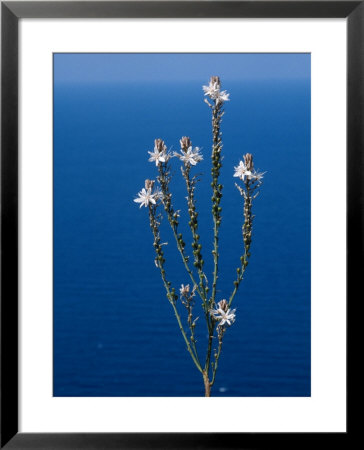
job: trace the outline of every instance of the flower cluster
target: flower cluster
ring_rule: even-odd
[[[208,96],[218,104],[218,103],[222,103],[225,101],[229,101],[229,96],[230,94],[225,91],[221,91],[221,85],[220,78],[217,76],[213,76],[210,78],[209,85],[207,86],[203,85],[203,91],[205,92],[205,96]]]
[[[155,162],[156,166],[158,166],[162,163],[166,163],[170,158],[174,156],[180,159],[185,165],[189,164],[194,166],[203,159],[203,157],[200,152],[200,148],[198,147],[193,148],[189,137],[182,137],[180,141],[181,147],[181,153],[175,152],[173,154],[167,153],[167,147],[162,139],[155,139],[155,143],[153,151],[148,151],[150,156],[148,160],[150,162]]]
[[[155,139],[153,152],[149,151],[148,152],[150,156],[148,160],[151,162],[155,162],[156,166],[160,168],[163,163],[165,164],[174,156],[179,158],[183,162],[186,167],[195,166],[203,159],[199,147],[193,148],[189,137],[182,137],[180,141],[181,147],[181,154],[176,152],[173,155],[167,152],[167,147],[162,139]],[[152,192],[154,185],[154,180],[145,180],[145,187],[137,194],[138,198],[134,199],[134,202],[140,203],[140,207],[144,206],[155,205],[157,200],[163,198],[163,195],[159,188],[156,189]]]

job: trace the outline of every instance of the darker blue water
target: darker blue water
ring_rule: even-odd
[[[196,170],[203,173],[197,195],[204,258],[209,280],[212,272],[211,257],[210,173],[209,158],[211,145],[210,110],[202,100],[201,83],[75,84],[56,84],[54,90],[54,396],[198,396],[203,394],[202,381],[187,352],[153,260],[154,256],[146,209],[141,209],[132,201],[144,184],[144,178],[156,178],[156,166],[147,161],[147,150],[152,150],[154,138],[161,137],[177,151],[180,136],[189,135],[196,146],[203,147],[204,160]],[[225,82],[224,88],[231,93],[223,123],[224,158],[221,178],[224,190],[220,248],[220,275],[217,298],[225,298],[230,294],[241,252],[242,199],[234,186],[233,168],[245,152],[254,153],[256,167],[267,172],[261,192],[254,204],[255,215],[251,261],[235,301],[237,316],[235,324],[227,331],[213,394],[217,396],[310,396],[310,82],[302,80]],[[167,272],[176,287],[189,282],[174,247],[173,238],[165,225],[163,229],[167,259]],[[174,160],[175,208],[186,212],[183,188],[178,161]],[[202,315],[197,325],[203,330],[197,337],[202,350],[207,340]]]

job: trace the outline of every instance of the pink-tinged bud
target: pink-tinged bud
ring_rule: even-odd
[[[156,181],[152,180],[146,179],[145,182],[145,188],[146,190],[150,189],[153,189],[155,182]]]
[[[218,76],[211,76],[210,83],[211,84],[216,84],[219,89],[221,85],[220,78]]]
[[[228,309],[228,302],[224,299],[219,302],[218,303],[218,308],[224,311],[225,313]]]
[[[186,152],[191,145],[192,145],[191,141],[189,137],[183,136],[180,140],[181,149]]]
[[[165,144],[163,140],[161,139],[155,139],[154,144],[155,144],[155,148],[157,149],[159,153],[163,152],[165,149]]]
[[[248,153],[245,155],[244,156],[244,163],[246,167],[247,170],[252,171],[253,169],[253,158],[252,154]]]

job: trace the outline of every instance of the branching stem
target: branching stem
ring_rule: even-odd
[[[191,281],[203,302],[204,300],[204,295],[201,291],[188,264],[188,258],[185,254],[184,250],[185,244],[181,233],[178,233],[178,214],[174,211],[171,200],[172,195],[169,191],[169,183],[170,179],[168,167],[168,163],[166,162],[159,165],[159,176],[158,178],[160,183],[163,196],[163,202],[164,208],[176,242],[177,248],[181,256],[184,265],[186,270],[190,277]]]
[[[149,211],[150,225],[153,233],[154,239],[154,246],[156,253],[157,257],[156,259],[158,268],[160,269],[161,276],[164,286],[166,290],[167,297],[173,309],[181,332],[186,344],[188,351],[198,370],[203,373],[198,357],[197,351],[195,345],[193,350],[188,339],[185,331],[182,325],[180,316],[176,307],[175,301],[178,298],[175,293],[175,290],[170,288],[171,283],[167,281],[164,266],[164,262],[162,246],[160,242],[159,227],[158,222],[156,218],[156,205],[149,205]]]

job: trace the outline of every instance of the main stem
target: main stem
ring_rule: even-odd
[[[208,375],[206,372],[203,372],[203,377],[205,389],[205,397],[210,397],[211,395],[211,386]]]

